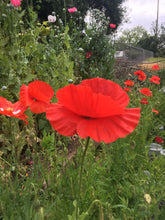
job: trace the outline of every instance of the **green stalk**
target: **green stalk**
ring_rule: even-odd
[[[78,209],[80,201],[80,196],[82,185],[82,181],[83,171],[84,165],[84,161],[86,154],[89,144],[90,137],[88,137],[86,141],[86,143],[85,148],[83,153],[81,162],[80,167],[80,178],[78,192],[77,199],[76,214],[76,220],[78,220]]]
[[[66,26],[66,4],[65,0],[64,0],[64,4],[65,12],[65,28]]]

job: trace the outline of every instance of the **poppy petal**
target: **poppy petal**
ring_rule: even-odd
[[[9,102],[6,98],[0,97],[0,110],[5,111],[3,110],[7,107]]]
[[[26,111],[28,107],[26,107],[23,105],[22,104],[19,100],[18,102],[17,102],[13,104],[14,109],[14,113],[15,112],[19,111],[22,112]]]
[[[42,113],[46,111],[46,109],[47,105],[49,104],[41,101],[36,101],[38,100],[34,101],[33,102],[30,106],[30,108],[31,112],[36,113]]]
[[[25,106],[27,106],[31,105],[33,101],[32,97],[29,96],[28,90],[28,86],[27,86],[24,84],[23,84],[20,89],[20,93],[19,94],[21,103]]]
[[[76,134],[76,130],[77,124],[81,119],[80,117],[76,115],[72,112],[61,105],[59,104],[50,103],[46,110],[46,117],[50,122],[50,123],[54,129],[62,135],[67,136],[71,136],[75,134]]]
[[[97,142],[103,141],[106,143],[110,143],[116,140],[116,139],[124,137],[132,132],[138,124],[140,116],[140,108],[134,108],[132,109],[128,109],[124,110],[126,111],[125,115],[107,117],[107,118],[96,119],[92,119],[86,120],[84,119],[80,121],[77,128],[77,132],[80,137],[85,138],[88,136],[90,137]]]
[[[28,86],[28,91],[30,96],[35,99],[38,100],[45,102],[50,102],[50,101],[54,95],[54,92],[52,87],[48,84],[42,81],[33,81],[35,82],[31,82]]]
[[[75,113],[80,116],[95,118],[108,117],[106,116],[124,114],[124,110],[117,101],[113,100],[110,96],[106,96],[100,93],[94,93],[90,87],[86,86],[77,85],[77,86],[73,85],[69,85],[57,91],[56,96],[57,97],[59,102],[69,110],[74,112]]]
[[[28,108],[24,106],[23,106],[21,102],[19,101],[13,104],[13,103],[2,97],[0,97],[0,114],[6,115],[12,117],[18,118],[25,121],[27,125],[29,123],[26,120],[26,118],[29,118],[24,114],[22,113]]]
[[[126,107],[128,105],[129,101],[129,97],[125,91],[117,84],[110,80],[106,80],[101,78],[92,78],[94,79],[83,80],[80,85],[82,85],[91,87],[91,88],[94,93],[100,93],[104,95],[110,96],[112,99],[116,100],[120,103],[121,107]]]

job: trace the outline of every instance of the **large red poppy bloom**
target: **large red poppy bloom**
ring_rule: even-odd
[[[21,103],[25,106],[30,106],[30,110],[34,113],[41,113],[46,111],[46,108],[52,98],[54,94],[54,92],[51,86],[48,84],[42,81],[36,81],[29,83],[28,86],[27,86],[23,84],[20,90],[19,96],[20,94],[20,99]]]
[[[152,91],[149,90],[149,88],[144,88],[140,90],[141,93],[149,97],[150,95],[152,98]]]
[[[150,81],[151,82],[156,84],[160,84],[160,81],[159,83],[160,78],[157,76],[153,76],[149,79]]]
[[[103,141],[109,143],[115,141],[116,139],[124,137],[132,132],[138,124],[140,116],[140,108],[125,109],[129,102],[129,98],[126,92],[117,84],[109,80],[98,78],[93,78],[95,79],[83,80],[81,84],[77,85],[72,84],[58,90],[56,94],[58,101],[56,104],[50,104],[46,111],[46,116],[55,130],[61,134],[65,136],[72,136],[76,133],[82,138],[90,137],[97,142]]]
[[[138,70],[137,72],[134,72],[134,75],[138,75],[138,79],[142,81],[144,81],[146,79],[146,75],[145,74],[142,70]]]
[[[15,103],[14,104],[6,99],[7,98],[0,97],[0,114],[6,115],[11,117],[15,117],[25,121],[27,125],[29,123],[25,120],[28,118],[23,112],[28,108],[24,106],[23,106],[20,101],[19,101]]]

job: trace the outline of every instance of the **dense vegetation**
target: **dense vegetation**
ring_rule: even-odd
[[[164,74],[165,70],[156,65],[152,69],[145,72],[138,70],[134,72],[129,72],[125,77],[117,78],[114,73],[114,56],[113,33],[106,15],[101,11],[97,9],[93,11],[93,23],[88,27],[81,24],[81,9],[74,13],[69,13],[67,9],[61,10],[61,14],[67,17],[66,23],[60,19],[60,13],[55,22],[41,21],[29,3],[23,8],[14,6],[3,0],[0,4],[0,219],[4,220],[13,219],[32,219],[36,220],[53,219],[60,220],[65,219],[69,220],[128,219],[163,219],[165,214],[165,158],[164,154],[165,129],[165,107],[164,90],[165,81]],[[102,141],[96,142],[94,138],[81,138],[79,129],[75,135],[62,135],[59,128],[58,132],[50,124],[51,120],[48,116],[48,111],[39,113],[37,109],[32,108],[31,104],[38,102],[42,105],[47,93],[52,105],[57,107],[57,99],[61,91],[67,88],[80,88],[78,96],[84,87],[89,90],[87,86],[78,85],[84,81],[94,80],[103,80],[106,86],[104,92],[109,91],[109,83],[113,84],[125,98],[118,106],[110,97],[115,97],[116,89],[109,95],[92,93],[94,97],[101,97],[114,102],[112,103],[120,109],[122,105],[128,104],[121,114],[126,114],[128,108],[138,111],[136,121],[128,120],[128,124],[119,124],[116,129],[114,122],[115,132],[110,126],[107,130],[116,135],[110,137],[116,141]],[[46,85],[47,90],[38,90],[34,87],[31,91],[32,94],[37,93],[31,98],[28,88],[36,81]],[[28,105],[14,111],[17,101],[21,101],[21,94]],[[80,96],[77,101],[86,100],[80,106],[94,106],[89,102],[90,96],[85,98]],[[109,137],[100,131],[100,136],[91,131],[90,136],[109,140]],[[110,104],[101,101],[101,106],[96,106],[102,114]],[[135,128],[124,137],[120,134],[131,126]],[[97,118],[92,118],[82,115],[87,122],[96,119],[104,121],[104,117]],[[111,32],[110,39],[106,37],[107,29]],[[21,7],[27,1],[22,0]],[[69,93],[62,98],[67,102],[66,98]],[[107,135],[105,128],[106,124],[105,119],[105,126],[102,127]],[[68,121],[69,115],[63,119]],[[66,128],[72,123],[66,123]],[[62,107],[58,99],[58,106]],[[126,129],[120,130],[122,126]],[[41,96],[43,100],[38,100]]]

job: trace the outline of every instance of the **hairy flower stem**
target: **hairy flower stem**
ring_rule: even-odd
[[[83,153],[81,162],[80,167],[80,174],[79,185],[77,197],[77,201],[76,212],[76,220],[78,220],[78,211],[80,200],[80,195],[82,187],[82,181],[83,171],[84,165],[84,161],[86,154],[89,144],[90,137],[88,137],[86,141],[86,143],[85,148]]]
[[[11,151],[12,155],[12,159],[15,164],[17,156],[16,149],[16,145],[15,147],[16,144],[14,130],[14,126],[13,128],[14,123],[12,126],[12,119],[10,116],[9,121],[10,130],[11,140],[11,149],[12,153]]]

